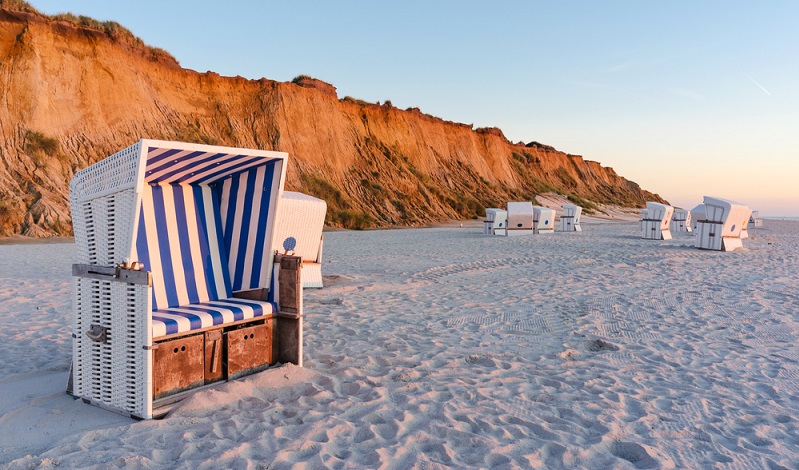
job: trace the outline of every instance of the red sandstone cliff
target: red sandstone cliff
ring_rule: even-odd
[[[329,205],[328,224],[347,227],[419,224],[446,219],[482,216],[483,207],[501,205],[508,200],[530,199],[543,192],[557,192],[579,200],[640,207],[646,200],[662,200],[599,164],[534,142],[526,145],[509,143],[498,128],[477,129],[422,114],[418,109],[400,110],[391,106],[366,103],[347,97],[339,100],[334,86],[303,76],[290,83],[229,77],[183,69],[168,53],[148,47],[125,31],[91,24],[83,26],[30,12],[0,10],[0,235],[19,233],[34,236],[71,233],[68,205],[68,183],[74,172],[144,137],[286,151],[290,156],[287,189],[303,191],[326,199]]]

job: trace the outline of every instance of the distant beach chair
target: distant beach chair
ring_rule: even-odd
[[[697,230],[699,220],[705,220],[706,216],[706,210],[704,204],[699,204],[690,210],[691,226],[693,231]]]
[[[646,205],[647,218],[643,220],[642,235],[643,239],[669,240],[673,237],[670,232],[670,225],[674,209],[673,207],[665,204],[654,202],[647,202]]]
[[[671,226],[671,231],[678,233],[692,233],[691,220],[691,215],[689,211],[684,209],[675,209],[672,217]]]
[[[581,232],[580,220],[582,207],[571,204],[563,204],[562,207],[564,212],[560,219],[560,231],[567,232]]]
[[[532,202],[508,202],[507,207],[507,215],[508,217],[506,235],[511,236],[524,235],[533,234],[533,224],[534,212]]]
[[[504,236],[506,235],[506,231],[508,212],[505,210],[497,208],[486,208],[486,218],[483,225],[483,235],[491,235]]]
[[[639,228],[643,229],[644,223],[644,222],[647,218],[647,214],[648,214],[646,209],[642,209],[640,210],[641,218],[639,222]]]
[[[706,213],[704,219],[697,221],[697,229],[695,235],[695,244],[696,248],[724,251],[732,251],[742,246],[741,232],[748,223],[751,211],[746,205],[720,198],[704,196],[704,204]]]
[[[759,228],[763,226],[763,221],[759,216],[759,211],[754,210],[756,211],[753,211],[751,216],[750,216],[748,224],[748,228]]]
[[[301,257],[302,261],[301,279],[303,288],[323,288],[322,269],[323,231],[327,205],[325,201],[309,195],[297,192],[283,191],[278,210],[277,225],[272,248],[274,252],[283,252],[283,246],[287,239],[294,239],[295,245],[292,251],[295,256]]]
[[[535,234],[554,233],[555,217],[555,210],[539,206],[533,206],[533,230]]]
[[[69,189],[78,264],[73,265],[74,303],[72,395],[99,406],[144,420],[165,414],[172,404],[186,395],[186,391],[258,371],[278,362],[302,365],[303,312],[299,257],[276,255],[271,251],[279,196],[285,182],[286,153],[152,140],[143,140],[75,174]]]

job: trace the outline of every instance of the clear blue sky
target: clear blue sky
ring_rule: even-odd
[[[702,1],[397,1],[189,1],[31,0],[32,5],[47,15],[65,11],[121,23],[149,44],[170,51],[186,69],[285,81],[304,73],[334,84],[340,95],[372,101],[390,100],[399,108],[413,107],[448,120],[501,128],[511,141],[536,141],[597,161],[682,207],[693,208],[705,194],[737,200],[767,215],[799,216],[799,1]]]

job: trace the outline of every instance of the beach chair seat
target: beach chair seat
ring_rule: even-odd
[[[705,220],[706,216],[706,210],[704,204],[699,204],[693,208],[689,211],[691,220],[691,227],[693,231],[697,231],[698,222],[701,220]]]
[[[654,202],[646,202],[646,219],[643,220],[642,229],[642,239],[671,240],[670,225],[674,209],[673,207],[665,204]]]
[[[229,325],[260,317],[272,317],[278,310],[275,304],[271,302],[237,298],[224,299],[156,310],[152,311],[152,334],[153,340],[158,340],[164,337]]]
[[[554,233],[555,219],[555,210],[539,206],[533,206],[534,213],[533,224],[533,229],[536,234]]]
[[[697,228],[695,234],[695,244],[697,248],[721,251],[731,251],[742,247],[741,235],[749,220],[752,211],[746,205],[725,199],[705,196],[703,203],[705,211],[703,219],[697,221]]]
[[[520,202],[507,202],[507,223],[506,236],[513,236],[533,234],[533,224],[534,212],[532,202],[526,201]]]
[[[290,238],[294,246],[292,250],[296,256],[301,257],[303,263],[301,272],[303,288],[323,288],[322,265],[323,243],[324,242],[323,231],[327,208],[327,203],[323,200],[303,193],[288,191],[282,193],[273,246],[273,251],[284,252],[283,244]]]
[[[90,403],[145,420],[163,414],[185,391],[222,380],[230,380],[283,361],[302,365],[302,304],[299,257],[275,256],[272,247],[280,194],[284,182],[286,153],[149,140],[143,140],[75,174],[69,191],[79,263],[73,265],[75,321],[74,325],[72,393]]]
[[[759,228],[763,226],[763,221],[759,216],[759,211],[754,210],[756,211],[752,211],[752,213],[750,216],[748,224],[748,228]]]
[[[688,210],[682,209],[675,209],[672,218],[670,229],[672,232],[679,233],[692,233],[691,218],[691,214]]]
[[[572,204],[562,204],[563,213],[560,219],[560,231],[567,232],[580,232],[582,231],[580,223],[582,207]]]
[[[506,210],[495,208],[486,208],[486,217],[483,223],[483,235],[505,236],[506,232],[508,213]]]

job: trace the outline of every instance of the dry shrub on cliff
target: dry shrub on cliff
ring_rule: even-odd
[[[41,13],[29,4],[29,3],[22,0],[0,0],[0,8],[7,9],[7,10],[24,12],[31,13],[39,15]]]
[[[5,236],[20,232],[19,228],[22,224],[24,220],[24,211],[19,207],[13,204],[5,195],[0,198],[0,236]]]
[[[59,146],[58,141],[54,138],[49,137],[40,132],[36,131],[28,130],[25,135],[24,140],[23,149],[30,154],[43,153],[49,156],[54,156],[58,150]]]
[[[28,13],[47,18],[72,24],[82,28],[93,29],[102,32],[116,42],[127,45],[146,52],[149,60],[153,61],[179,63],[174,57],[164,49],[148,46],[143,41],[122,25],[114,21],[108,21],[102,22],[86,16],[74,14],[70,12],[48,15],[43,14],[23,0],[0,0],[0,8],[9,10]]]
[[[584,212],[589,215],[593,215],[598,211],[600,211],[599,207],[594,203],[581,197],[581,196],[574,194],[568,194],[567,199],[572,203],[582,207]]]
[[[326,225],[359,230],[374,226],[375,220],[368,214],[352,209],[349,203],[340,190],[321,177],[313,174],[303,174],[302,179],[305,187],[305,191],[315,197],[325,200],[328,206],[328,210],[326,216]]]

